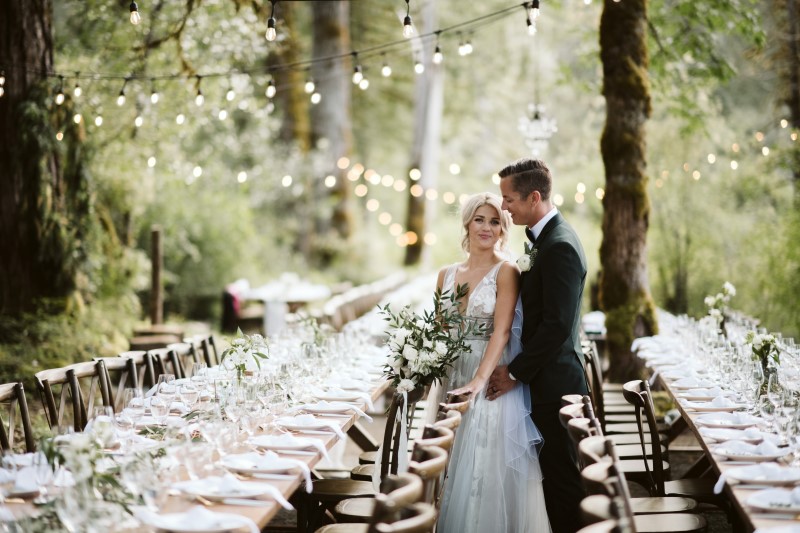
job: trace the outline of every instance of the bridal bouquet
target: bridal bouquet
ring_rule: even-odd
[[[237,337],[231,341],[231,346],[222,352],[222,365],[229,370],[236,370],[238,378],[241,379],[246,371],[253,371],[260,368],[261,364],[260,361],[268,358],[269,348],[267,341],[261,334],[246,335],[238,328]]]
[[[398,392],[410,392],[421,386],[426,386],[446,376],[448,367],[465,351],[469,349],[466,340],[469,336],[483,334],[485,326],[468,320],[459,312],[458,303],[467,293],[468,289],[467,285],[459,285],[454,292],[437,290],[434,296],[434,305],[432,310],[417,314],[406,306],[397,313],[393,312],[388,304],[380,310],[389,324],[389,337],[387,344],[390,350],[389,362],[385,366],[384,374],[390,379]]]

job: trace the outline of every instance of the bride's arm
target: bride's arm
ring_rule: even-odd
[[[509,340],[511,327],[513,322],[516,304],[519,292],[519,281],[520,275],[516,265],[505,263],[500,268],[497,277],[497,294],[494,315],[494,330],[487,345],[480,364],[473,379],[467,385],[451,392],[458,394],[469,393],[473,395],[484,388],[494,370],[497,366],[502,356],[504,350]]]

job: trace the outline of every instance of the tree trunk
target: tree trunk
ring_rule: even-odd
[[[328,197],[332,206],[330,221],[322,224],[330,230],[316,246],[322,266],[330,262],[336,254],[335,243],[330,239],[349,239],[353,232],[354,217],[351,187],[345,171],[338,168],[337,161],[342,157],[351,157],[353,142],[351,104],[352,83],[348,74],[348,63],[335,58],[335,60],[316,62],[312,65],[312,74],[321,97],[320,103],[312,107],[311,120],[313,146],[318,149],[323,157],[322,177],[329,175],[336,175],[336,184],[330,189],[324,188],[320,180],[315,185],[315,189]],[[351,49],[349,30],[349,2],[316,1],[311,3],[313,14],[313,58],[319,58],[349,53]]]
[[[0,4],[0,63],[5,71],[4,95],[0,99],[0,313],[14,315],[34,308],[41,299],[62,299],[73,292],[80,253],[81,228],[88,214],[89,201],[82,175],[80,139],[83,130],[72,122],[69,101],[50,113],[54,95],[45,75],[53,70],[52,7],[49,0],[8,0]],[[62,124],[63,142],[56,141],[57,124]]]
[[[627,0],[620,2],[605,0],[600,26],[600,40],[604,79],[603,93],[606,100],[607,116],[601,142],[601,149],[606,175],[603,222],[603,238],[600,250],[602,274],[600,286],[600,303],[606,315],[607,342],[610,366],[609,378],[615,382],[639,377],[641,365],[629,350],[634,337],[656,333],[657,327],[654,304],[649,290],[646,241],[649,219],[649,204],[646,186],[645,124],[650,114],[647,38],[647,0]]]
[[[415,82],[414,135],[409,169],[419,169],[421,178],[415,182],[411,181],[410,185],[419,185],[426,191],[430,188],[435,188],[438,181],[438,176],[441,142],[440,134],[443,110],[443,65],[434,65],[432,58],[436,42],[430,38],[423,44],[416,38],[412,43],[412,50],[419,60],[423,61],[425,68],[423,75],[417,75]],[[415,196],[409,186],[406,226],[411,238],[406,248],[404,264],[408,266],[424,262],[424,237],[428,223],[432,218],[434,213],[426,208],[435,206],[434,202],[427,202],[425,195]],[[435,2],[424,2],[420,16],[423,26],[421,33],[427,34],[433,32],[436,26]]]
[[[310,105],[308,95],[304,94],[303,71],[296,69],[280,69],[272,72],[273,78],[277,91],[275,98],[278,109],[283,114],[278,137],[284,142],[296,144],[302,152],[307,153],[311,147],[311,135],[308,111]],[[280,3],[280,30],[287,38],[278,53],[270,54],[268,61],[268,66],[294,64],[300,62],[302,58],[299,47],[295,44],[299,41],[296,26],[298,4],[291,2]]]

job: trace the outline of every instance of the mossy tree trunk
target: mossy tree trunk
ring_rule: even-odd
[[[639,377],[641,366],[629,350],[634,337],[653,334],[658,328],[648,280],[646,239],[649,221],[649,203],[647,194],[645,126],[651,111],[648,71],[647,28],[647,0],[605,1],[600,25],[600,41],[603,70],[603,91],[606,101],[606,122],[601,141],[601,149],[606,175],[605,195],[603,201],[603,236],[600,252],[602,271],[600,286],[600,304],[606,315],[607,349],[610,359],[609,378],[616,382]]]
[[[328,234],[318,236],[319,240],[314,247],[320,263],[323,267],[335,258],[337,247],[333,239],[346,240],[352,236],[354,223],[352,191],[345,170],[338,169],[337,162],[342,157],[351,158],[353,142],[351,103],[352,85],[347,63],[337,59],[314,62],[311,72],[322,98],[320,103],[311,108],[312,141],[323,157],[323,172],[315,186],[315,190],[326,197],[330,212],[329,220],[322,220],[322,227],[328,228]],[[313,58],[319,58],[337,56],[349,53],[351,49],[349,29],[349,2],[339,2],[311,1],[313,37]],[[337,177],[334,187],[328,188],[323,186],[322,179],[329,174]],[[326,205],[322,212],[329,212]]]
[[[45,76],[53,69],[52,7],[49,0],[8,0],[0,3],[0,66],[5,76],[4,94],[0,99],[0,314],[15,315],[34,308],[44,299],[57,302],[59,308],[74,291],[76,275],[82,256],[83,227],[89,215],[89,197],[83,173],[81,143],[82,128],[71,120],[70,101],[53,110],[53,88]],[[56,141],[56,130],[62,131],[63,142]]]

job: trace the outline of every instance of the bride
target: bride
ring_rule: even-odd
[[[486,385],[493,370],[499,364],[509,364],[509,354],[519,354],[519,332],[521,328],[521,312],[517,305],[520,275],[517,266],[503,258],[511,217],[502,210],[502,199],[493,193],[480,193],[470,197],[462,207],[462,219],[465,232],[461,247],[469,254],[465,262],[445,267],[440,271],[437,284],[443,290],[453,290],[458,284],[468,284],[469,291],[461,303],[463,315],[487,325],[485,335],[468,340],[471,349],[461,355],[454,365],[449,383],[455,393],[469,393],[473,400],[460,425],[452,451],[437,528],[440,533],[530,532],[548,533],[550,528],[545,506],[537,447],[543,442],[530,417],[529,389],[519,384],[510,392],[493,401],[485,399]]]

